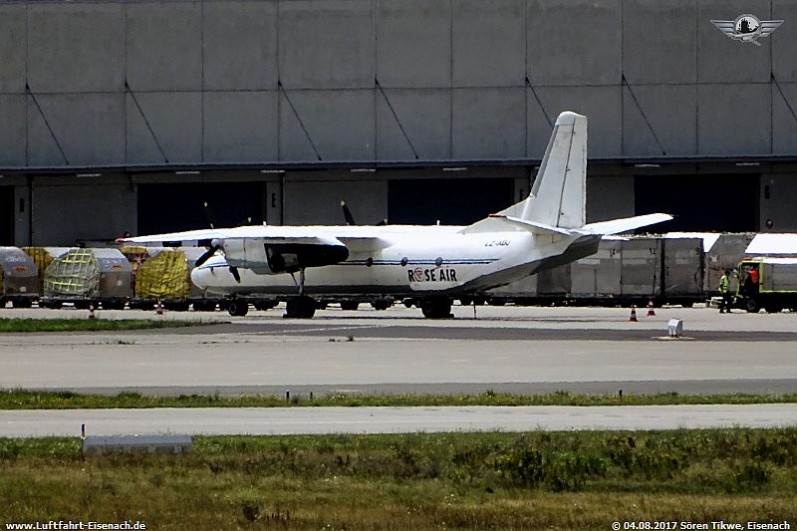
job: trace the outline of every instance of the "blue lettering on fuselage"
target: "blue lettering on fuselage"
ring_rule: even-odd
[[[426,269],[416,268],[408,271],[408,282],[457,282],[457,273],[455,268],[435,269]]]

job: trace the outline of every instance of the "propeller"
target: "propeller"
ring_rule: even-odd
[[[214,212],[206,200],[203,205],[206,217],[209,225],[211,229],[215,229],[217,224],[217,219]]]
[[[340,203],[343,213],[347,225],[352,226],[358,225],[357,224],[346,202],[342,200]],[[386,218],[379,221],[374,225],[378,226],[383,226],[388,224],[388,220]]]
[[[222,242],[217,239],[213,239],[210,246],[207,251],[198,258],[195,262],[195,266],[198,267],[205,263],[209,259],[222,247]]]
[[[356,225],[354,218],[350,210],[345,201],[340,201],[340,205],[343,210],[344,217],[347,225],[352,226]]]
[[[240,274],[237,267],[233,266],[229,266],[229,270],[236,282],[240,284],[241,280]]]

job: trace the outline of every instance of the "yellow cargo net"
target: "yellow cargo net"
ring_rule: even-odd
[[[185,299],[189,297],[190,289],[188,266],[185,254],[181,251],[163,251],[145,261],[140,263],[135,274],[135,297],[145,299]]]
[[[75,249],[58,258],[52,259],[50,265],[46,267],[44,275],[44,295],[48,297],[67,296],[77,296],[89,298],[99,296],[99,289],[100,273],[98,267],[97,260],[92,251],[88,249]]]
[[[38,284],[40,293],[43,293],[45,272],[48,266],[52,263],[53,259],[52,255],[44,248],[40,247],[23,247],[22,249],[26,254],[32,258],[37,268]]]

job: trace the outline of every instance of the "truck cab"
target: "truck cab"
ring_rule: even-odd
[[[742,260],[738,265],[737,272],[739,280],[736,295],[736,305],[751,313],[759,312],[762,307],[769,313],[777,313],[785,309],[797,310],[797,258],[754,257]]]

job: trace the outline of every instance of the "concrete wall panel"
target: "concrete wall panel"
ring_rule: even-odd
[[[32,98],[28,98],[27,112],[28,122],[29,165],[34,166],[67,166],[66,162],[61,154],[53,137],[54,135],[63,150],[69,165],[115,165],[124,163],[124,100],[122,94],[55,94],[36,96],[42,112],[33,103]],[[44,115],[53,131],[52,135],[45,124]]]
[[[528,69],[532,83],[539,85],[576,85],[615,84],[621,80],[622,35],[622,13],[620,0],[573,0],[565,3],[560,0],[529,0],[529,23],[528,34],[529,64]]]
[[[204,89],[209,90],[272,90],[276,88],[278,76],[277,65],[277,11],[275,2],[226,2],[208,2],[204,3],[203,22]]]
[[[494,89],[455,89],[452,94],[453,102],[453,116],[452,120],[453,146],[452,158],[473,159],[487,159],[520,158],[524,156],[525,125],[525,109],[524,88],[496,88]]]
[[[26,61],[26,49],[25,45],[27,38],[27,26],[26,7],[22,5],[0,5],[0,57],[2,57],[2,68],[0,68],[0,92],[24,92],[27,72]]]
[[[0,165],[22,167],[26,166],[26,95],[12,95],[0,94],[0,121],[3,125],[0,129]]]
[[[127,96],[127,161],[132,164],[162,164],[166,163],[144,119],[148,120],[153,132],[170,163],[197,163],[202,161],[202,99],[200,93],[143,93],[136,96],[144,115],[138,109],[130,95]]]
[[[29,35],[28,50],[29,64],[28,81],[33,93],[95,91],[118,91],[123,89],[125,61],[124,20],[122,7],[118,4],[52,4],[47,3],[39,5],[32,4],[29,9]]]
[[[586,218],[588,223],[620,218],[631,217],[635,215],[634,176],[600,176],[598,177],[588,177],[587,182]]]
[[[696,79],[697,47],[696,24],[696,6],[694,0],[638,0],[623,3],[623,72],[630,84],[651,83],[694,83]]]
[[[773,153],[780,155],[797,155],[797,118],[794,113],[797,112],[797,83],[780,83],[780,91],[777,86],[772,86],[773,147]]]
[[[134,231],[136,226],[136,194],[128,185],[97,182],[97,178],[85,179],[86,183],[82,185],[46,185],[47,177],[37,177],[33,189],[32,209],[33,225],[33,245],[66,246],[75,245],[77,240],[109,240],[122,235],[126,231]]]
[[[301,225],[314,224],[339,225],[345,222],[340,204],[340,200],[345,200],[357,222],[364,224],[374,224],[387,217],[387,181],[379,180],[330,180],[328,176],[326,179],[295,181],[297,180],[286,179],[284,191],[285,197],[285,216],[284,221],[286,225]],[[312,274],[308,269],[308,275]]]
[[[371,2],[356,0],[296,0],[280,4],[280,18],[279,47],[281,79],[287,90],[301,89],[362,88],[373,87],[375,76],[375,64],[374,23]]]
[[[560,113],[568,110],[588,116],[588,158],[615,158],[621,155],[621,93],[619,85],[614,87],[566,87],[552,88],[540,87],[535,89],[548,116],[554,122]],[[528,101],[529,111],[528,153],[531,158],[542,158],[548,143],[552,128],[545,119],[531,120],[535,116],[540,116],[539,106],[529,91]]]
[[[377,3],[377,54],[376,77],[383,87],[420,87],[424,88],[437,87],[449,87],[451,82],[451,18],[450,3],[436,0],[382,0]],[[418,24],[419,19],[423,20],[423,24]]]
[[[204,96],[204,157],[206,162],[256,162],[277,160],[277,91],[269,92],[229,92],[209,93]]]
[[[374,160],[375,155],[374,136],[374,90],[337,90],[335,91],[289,91],[288,96],[293,104],[293,109],[285,100],[285,94],[281,94],[282,102],[280,106],[281,140],[281,160],[319,161],[308,138],[308,134],[323,161],[363,161]],[[297,114],[308,133],[303,133]]]
[[[762,232],[797,232],[797,218],[794,214],[795,197],[797,197],[797,174],[771,174],[761,176],[760,185],[761,190],[760,201],[760,216],[759,227]],[[765,228],[767,219],[772,219],[774,224],[770,231]]]
[[[749,155],[770,153],[770,126],[771,122],[770,97],[770,86],[763,84],[738,84],[720,85],[700,84],[698,92],[699,115],[698,120],[699,142],[698,152],[702,155],[719,155],[726,154]]]
[[[147,2],[139,4],[131,3],[126,5],[127,35],[127,76],[132,91],[195,91],[201,89],[202,69],[202,13],[200,3],[153,3]]]
[[[377,151],[379,160],[392,160],[411,161],[415,159],[415,153],[422,160],[451,159],[451,134],[450,91],[442,89],[384,89],[384,95],[377,92],[377,117],[378,139]],[[409,140],[401,133],[402,126]],[[395,116],[388,105],[388,101],[395,112]]]
[[[775,77],[779,82],[797,82],[797,61],[795,61],[795,50],[797,50],[797,31],[787,29],[797,18],[797,2],[789,1],[772,1],[771,20],[786,20],[789,26],[782,26],[767,38],[771,41],[772,57],[772,70]]]
[[[457,87],[486,87],[523,86],[525,82],[526,51],[523,45],[525,38],[525,0],[494,0],[487,2],[480,0],[453,0],[453,84]]]
[[[696,154],[697,116],[697,91],[695,85],[644,85],[624,87],[623,110],[624,156],[633,157],[691,156]]]
[[[745,83],[760,82],[765,83],[769,81],[771,68],[770,56],[771,36],[760,40],[761,46],[735,41],[726,36],[713,25],[709,20],[733,20],[741,14],[750,13],[764,20],[769,19],[770,0],[700,0],[697,18],[699,54],[698,59],[698,79],[700,83]]]

